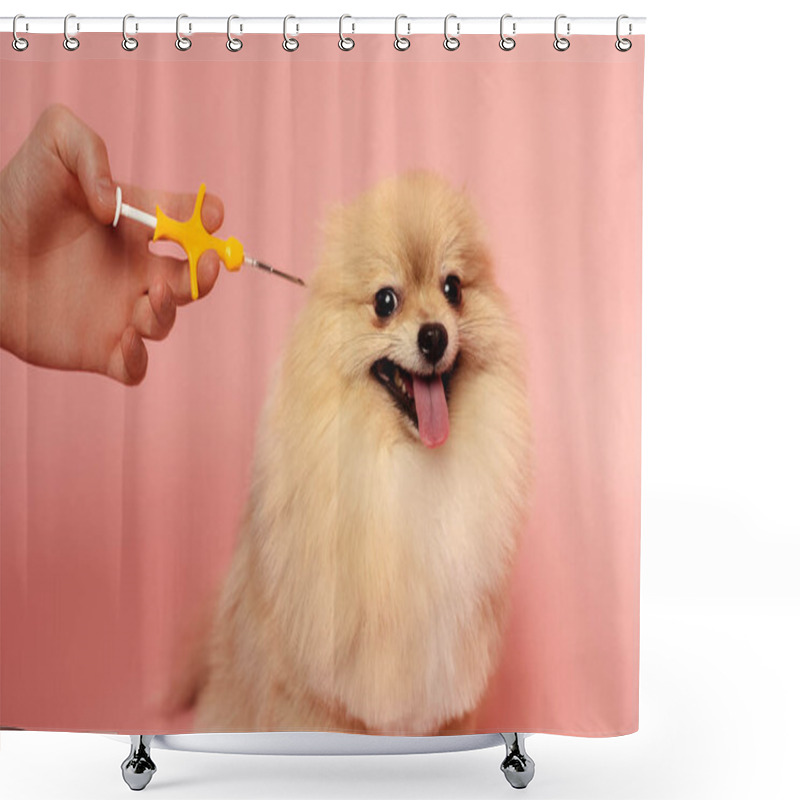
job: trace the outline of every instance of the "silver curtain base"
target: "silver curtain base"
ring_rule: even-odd
[[[288,755],[331,755],[444,752],[486,748],[505,742],[506,756],[499,767],[512,787],[525,788],[534,776],[535,764],[525,751],[524,740],[525,734],[509,733],[461,736],[421,737],[389,737],[326,733],[245,733],[240,734],[194,734],[159,736],[149,735],[130,735],[131,751],[121,766],[123,779],[132,790],[139,791],[147,786],[157,769],[151,755],[151,748],[157,748],[201,752]]]

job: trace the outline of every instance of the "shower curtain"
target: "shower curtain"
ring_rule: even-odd
[[[250,36],[238,52],[227,50],[225,35],[195,36],[191,49],[178,51],[173,34],[141,35],[138,49],[126,52],[117,34],[86,34],[72,53],[58,36],[36,36],[22,53],[3,35],[0,134],[2,252],[0,386],[0,726],[42,730],[175,733],[203,730],[323,730],[418,735],[520,731],[592,736],[629,734],[638,728],[640,482],[642,93],[644,37],[622,53],[611,36],[574,36],[563,53],[547,35],[519,36],[513,51],[500,49],[497,36],[471,35],[449,52],[439,36],[419,35],[401,52],[387,35],[355,35],[353,49],[341,50],[338,35],[308,35],[290,52],[279,35]],[[248,256],[304,281],[294,283],[220,249],[199,261],[197,301],[183,250],[125,213],[127,206],[185,222],[192,214],[202,184],[201,221],[223,241],[236,236]]]

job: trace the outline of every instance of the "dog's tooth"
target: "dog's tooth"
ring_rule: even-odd
[[[400,389],[404,389],[404,382],[401,377],[399,370],[396,369],[394,375],[394,383],[396,387]]]

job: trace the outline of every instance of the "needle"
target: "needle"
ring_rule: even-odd
[[[263,270],[301,286],[306,286],[305,282],[300,278],[279,270],[267,264],[249,256],[245,255],[244,262],[250,265]]]

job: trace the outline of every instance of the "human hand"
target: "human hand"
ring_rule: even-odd
[[[143,339],[163,340],[175,321],[176,307],[191,301],[188,261],[153,254],[147,247],[153,233],[144,226],[133,224],[112,228],[115,211],[115,191],[104,141],[69,109],[58,104],[45,110],[19,151],[0,172],[0,345],[29,363],[53,368],[99,372],[131,386],[145,377],[148,357]],[[123,194],[130,205],[153,210],[157,202],[169,216],[184,220],[192,214],[195,195],[157,193],[123,184]],[[219,256],[208,250],[197,263],[200,296],[211,291],[219,272]],[[220,199],[207,193],[202,210],[203,225],[212,233],[222,225],[223,207]]]

